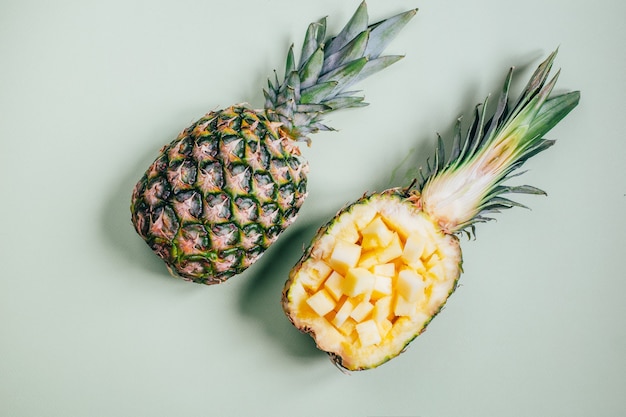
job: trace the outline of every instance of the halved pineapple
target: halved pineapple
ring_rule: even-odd
[[[532,186],[509,186],[502,184],[529,158],[550,147],[554,142],[542,137],[578,104],[579,92],[572,92],[549,97],[557,78],[545,83],[556,53],[552,53],[536,70],[522,94],[513,106],[509,106],[508,93],[512,75],[510,71],[494,114],[487,116],[485,102],[464,139],[458,123],[451,151],[446,159],[441,139],[432,165],[407,187],[391,189],[364,197],[341,211],[322,228],[291,272],[283,293],[283,309],[295,326],[313,336],[319,348],[329,353],[336,364],[351,370],[372,368],[398,355],[413,338],[420,334],[439,311],[455,288],[461,272],[462,255],[456,233],[472,234],[475,224],[489,220],[486,214],[521,205],[501,196],[507,193],[544,193]]]
[[[321,232],[325,236],[309,251],[314,254],[293,270],[284,301],[290,317],[297,327],[315,334],[325,334],[323,338],[316,338],[319,347],[341,359],[341,366],[353,370],[373,367],[399,354],[410,341],[423,330],[427,323],[441,308],[460,275],[461,257],[458,238],[442,233],[424,214],[398,192],[389,192],[363,198],[343,212],[335,222]],[[343,240],[349,235],[357,238],[354,242]],[[443,293],[444,297],[432,297]]]

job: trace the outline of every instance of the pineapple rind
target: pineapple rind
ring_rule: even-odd
[[[309,141],[308,134],[331,129],[321,123],[322,115],[343,108],[364,106],[363,98],[346,90],[349,86],[398,61],[401,56],[379,56],[385,48],[417,11],[411,10],[369,26],[366,4],[362,3],[350,21],[337,37],[326,39],[326,19],[310,24],[305,38],[299,64],[295,60],[292,47],[288,53],[283,81],[269,82],[264,110],[253,110],[242,104],[211,112],[186,129],[173,141],[164,147],[134,188],[131,199],[131,219],[136,231],[165,263],[171,273],[186,280],[206,284],[218,284],[249,268],[295,219],[306,196],[306,177],[308,165],[301,157],[295,141]]]
[[[165,263],[172,273],[187,280],[207,284],[219,283],[242,272],[255,262],[276,239],[295,219],[307,195],[306,186],[307,163],[291,151],[285,139],[279,137],[274,125],[261,113],[239,104],[220,111],[210,112],[180,134],[178,138],[165,147],[137,184],[133,192],[131,203],[132,221],[137,232]]]
[[[444,234],[417,209],[410,197],[401,190],[389,190],[383,193],[366,196],[341,211],[335,219],[321,228],[298,263],[292,270],[283,292],[283,307],[290,321],[300,330],[311,335],[320,349],[327,352],[336,364],[348,370],[357,370],[374,368],[400,354],[413,339],[423,332],[430,321],[440,310],[454,290],[460,274],[461,259],[460,246],[456,237]],[[301,309],[301,300],[311,296],[310,292],[302,292],[299,282],[310,279],[310,267],[320,260],[319,255],[333,251],[328,246],[332,247],[336,239],[328,237],[341,233],[341,228],[355,222],[360,213],[371,213],[373,208],[374,215],[384,220],[386,224],[400,235],[409,236],[413,233],[422,233],[426,239],[435,239],[434,250],[442,259],[444,276],[432,279],[428,285],[436,288],[435,294],[439,298],[430,305],[424,292],[420,299],[414,298],[413,308],[405,309],[402,316],[395,316],[393,310],[398,296],[395,281],[401,269],[396,262],[403,263],[401,254],[393,261],[397,264],[391,269],[388,264],[377,269],[393,271],[394,289],[391,295],[377,293],[375,289],[368,291],[360,287],[351,297],[344,293],[337,307],[338,313],[329,313],[323,317],[318,316],[306,309]],[[359,326],[365,340],[361,340],[356,326],[369,320],[375,322],[381,338],[375,343],[377,337],[371,334],[373,325]],[[354,286],[363,284],[348,283],[347,293]],[[327,325],[333,326],[338,333],[326,330]],[[367,222],[361,221],[361,227],[365,227],[371,222],[371,218]],[[352,303],[348,307],[343,308],[346,302]],[[340,326],[332,324],[335,318]],[[330,341],[327,337],[339,337]],[[370,272],[374,280],[376,275]]]

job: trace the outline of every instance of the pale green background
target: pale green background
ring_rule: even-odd
[[[0,1],[0,413],[1,417],[338,416],[486,417],[517,416],[617,417],[626,415],[626,272],[626,193],[624,119],[626,112],[626,2],[621,0],[431,1],[369,0],[370,15],[376,20],[416,6],[421,11],[388,51],[407,55],[406,59],[361,85],[371,106],[330,116],[328,122],[341,131],[316,135],[312,148],[302,151],[311,164],[309,196],[298,221],[252,269],[224,285],[210,288],[173,279],[130,226],[130,190],[161,147],[204,112],[239,102],[262,106],[261,89],[274,68],[281,70],[289,42],[301,43],[307,23],[328,14],[330,30],[338,30],[354,11],[358,1],[319,0],[161,1],[114,0],[102,1]],[[559,90],[581,89],[582,104],[548,136],[559,140],[555,147],[528,163],[529,172],[513,183],[529,183],[547,190],[549,197],[520,197],[533,210],[513,209],[478,229],[477,240],[463,240],[466,273],[445,310],[402,356],[375,370],[344,375],[287,321],[279,306],[282,283],[315,229],[345,203],[388,184],[391,170],[411,148],[422,162],[433,148],[436,131],[449,136],[455,117],[471,111],[488,93],[497,92],[509,65],[519,66],[521,78],[555,47],[561,47],[555,66],[562,68]]]

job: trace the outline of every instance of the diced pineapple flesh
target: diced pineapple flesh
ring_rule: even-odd
[[[403,269],[398,275],[396,284],[396,288],[399,295],[411,302],[415,302],[421,299],[424,294],[423,292],[425,283],[422,277],[417,272],[410,269]]]
[[[330,294],[326,291],[322,289],[314,294],[306,300],[307,304],[320,316],[323,316],[334,310],[336,304],[334,300]]]
[[[330,275],[333,270],[327,263],[321,260],[313,260],[308,264],[307,269],[307,274],[301,274],[301,282],[305,288],[313,292],[317,291],[326,278]]]
[[[373,291],[376,279],[376,276],[368,270],[363,268],[358,267],[349,269],[343,281],[342,290],[347,296],[354,297],[369,294]]]
[[[439,303],[451,291],[446,279],[445,250],[438,247],[443,235],[438,237],[434,226],[422,216],[416,219],[424,224],[413,224],[407,229],[404,224],[367,207],[356,207],[352,214],[354,219],[347,218],[335,225],[338,229],[335,234],[334,244],[326,259],[311,260],[311,277],[304,280],[303,285],[309,297],[306,302],[312,310],[335,328],[349,344],[357,341],[362,348],[383,344],[393,338],[395,325],[405,326],[408,320],[420,327],[433,314],[436,307],[429,300],[433,294]]]
[[[392,296],[386,296],[376,301],[372,312],[372,316],[375,321],[380,322],[389,318],[391,315]]]
[[[375,279],[373,289],[371,294],[371,298],[378,299],[388,295],[392,295],[393,285],[393,281],[392,277],[386,276],[376,276],[375,274]]]
[[[380,217],[375,217],[375,219],[371,222],[360,232],[362,237],[362,245],[363,249],[371,249],[388,246],[391,242],[393,238],[393,233],[385,224]]]
[[[376,258],[380,264],[384,264],[389,262],[401,256],[402,252],[403,252],[402,243],[398,234],[399,233],[394,233],[391,238],[390,243],[386,246],[382,247],[382,249],[377,251],[378,253]]]
[[[364,347],[380,343],[382,338],[377,324],[372,320],[368,320],[360,323],[355,326],[361,345]]]
[[[415,316],[418,312],[418,307],[416,303],[406,299],[406,298],[398,294],[396,297],[394,308],[394,315],[398,317],[402,317],[403,316],[407,317],[411,317]]]
[[[336,313],[334,317],[332,322],[335,327],[340,328],[348,318],[353,311],[354,307],[350,299],[346,299]]]
[[[378,264],[372,267],[372,271],[375,275],[379,276],[383,276],[392,277],[395,275],[395,264],[391,263],[386,263],[388,264]]]
[[[361,246],[356,243],[352,243],[341,239],[337,239],[329,260],[329,264],[339,273],[344,273],[349,269],[355,267],[361,256]]]
[[[370,313],[374,307],[369,301],[364,300],[359,303],[350,314],[350,318],[351,317],[357,322],[362,322]]]
[[[339,300],[343,294],[342,287],[343,282],[343,278],[337,271],[333,271],[328,278],[324,283],[324,288],[332,295],[335,300]]]

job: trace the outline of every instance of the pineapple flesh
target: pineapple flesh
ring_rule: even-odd
[[[402,351],[407,343],[424,329],[430,319],[438,312],[446,298],[454,289],[461,272],[461,256],[458,237],[442,232],[432,220],[409,201],[402,190],[389,190],[383,193],[366,196],[346,208],[329,226],[318,233],[318,238],[303,261],[292,271],[284,299],[285,307],[296,326],[315,335],[319,348],[330,353],[345,368],[354,370],[369,367],[384,362]],[[383,238],[383,243],[367,243],[374,231]],[[343,233],[355,229],[357,233]]]
[[[458,234],[471,234],[476,223],[489,220],[488,213],[521,205],[501,196],[506,193],[544,193],[531,186],[507,186],[503,184],[526,160],[555,143],[542,137],[578,104],[579,92],[573,92],[549,97],[557,77],[546,83],[556,52],[540,65],[518,100],[509,110],[508,94],[513,70],[508,74],[496,111],[488,118],[483,104],[466,136],[462,137],[459,122],[451,150],[447,158],[440,138],[433,166],[425,172],[421,170],[408,187],[391,189],[367,195],[343,209],[318,231],[311,244],[291,272],[283,290],[283,309],[292,323],[301,331],[311,334],[320,349],[327,352],[337,365],[348,370],[360,370],[373,368],[399,355],[415,337],[422,333],[455,290],[462,271],[462,255]]]
[[[172,274],[190,281],[206,284],[221,283],[251,266],[295,219],[306,197],[308,164],[300,155],[297,142],[310,143],[309,134],[332,129],[320,122],[327,113],[341,109],[364,106],[363,98],[348,90],[352,85],[398,61],[402,56],[381,54],[389,43],[416,13],[415,9],[369,25],[366,3],[362,3],[344,28],[334,37],[326,38],[326,19],[311,23],[306,33],[299,62],[294,59],[293,46],[288,50],[284,79],[267,82],[265,109],[255,110],[243,104],[208,113],[182,132],[176,139],[162,148],[158,156],[135,186],[131,200],[131,219],[136,231],[165,263]]]

